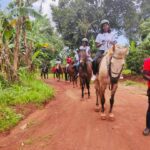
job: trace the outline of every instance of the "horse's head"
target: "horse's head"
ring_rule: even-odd
[[[116,77],[119,76],[120,72],[121,73],[123,66],[125,63],[125,57],[127,56],[128,52],[128,48],[124,47],[120,45],[116,45],[114,46],[113,46],[111,50],[110,49],[109,53],[111,56],[111,60],[110,65],[111,63],[111,69],[112,77]]]
[[[128,54],[128,48],[117,44],[117,46],[116,44],[113,48],[113,53],[114,51],[113,56],[120,59],[122,58],[123,60]]]

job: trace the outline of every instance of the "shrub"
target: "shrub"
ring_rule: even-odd
[[[141,74],[141,71],[144,59],[150,56],[148,53],[148,51],[141,50],[138,50],[134,51],[130,51],[130,52],[126,60],[126,62],[127,68],[131,70],[132,72],[133,74],[133,72],[137,74]]]

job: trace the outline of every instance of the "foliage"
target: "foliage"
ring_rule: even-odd
[[[145,50],[150,50],[150,18],[147,19],[141,23],[140,27],[141,35],[143,41],[141,43],[141,48]]]
[[[135,5],[134,0],[128,0],[124,1],[120,0],[112,0],[114,1],[107,0],[103,1],[93,0],[94,1],[88,0],[74,0],[76,1],[70,0],[60,0],[58,6],[52,7],[53,13],[53,18],[56,23],[56,26],[58,30],[62,35],[63,39],[65,40],[65,44],[69,46],[79,45],[82,38],[86,36],[89,38],[93,35],[95,37],[98,33],[100,29],[100,20],[104,19],[109,19],[111,23],[112,27],[120,31],[125,30],[128,36],[133,38],[133,34],[137,33],[139,18],[139,14],[137,14]]]
[[[36,79],[36,78],[35,74],[30,74],[23,68],[21,68],[20,72],[19,70],[20,78],[20,82],[15,84],[13,84],[6,88],[2,87],[0,89],[0,132],[9,129],[18,123],[18,122],[21,118],[22,114],[17,114],[13,108],[12,110],[12,106],[15,108],[14,106],[25,104],[33,104],[40,105],[44,103],[48,98],[50,99],[52,98],[54,94],[54,90],[50,87],[41,81]]]
[[[129,55],[128,55],[126,60],[127,68],[131,70],[133,72],[131,73],[141,74],[141,73],[143,62],[144,59],[150,56],[147,52],[148,51],[141,50],[137,50],[135,51],[130,51]]]
[[[1,106],[0,104],[0,132],[2,132],[11,128],[15,126],[21,118],[21,115],[20,114],[16,114],[15,111],[8,107],[4,106]]]

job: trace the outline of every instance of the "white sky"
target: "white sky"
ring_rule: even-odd
[[[58,5],[58,1],[60,0],[44,0],[42,10],[43,14],[47,15],[50,20],[51,25],[54,27],[55,27],[55,24],[52,20],[52,11],[50,7],[50,5]],[[119,36],[117,41],[120,43],[128,43],[128,40],[124,37],[126,36],[123,35]],[[11,0],[0,0],[0,4],[3,9],[5,9],[8,4]],[[37,1],[39,2],[34,3],[33,7],[37,10],[41,9],[40,8],[41,2],[42,0]]]
[[[47,15],[50,20],[51,23],[54,28],[55,24],[52,20],[52,11],[50,5],[58,5],[58,0],[44,0],[42,7],[42,11],[44,15]],[[43,0],[39,0],[39,1],[33,4],[33,7],[37,10],[41,9],[40,8],[41,2]]]

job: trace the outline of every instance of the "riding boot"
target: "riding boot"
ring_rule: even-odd
[[[92,63],[93,74],[96,75],[97,73],[97,63],[95,59]]]

